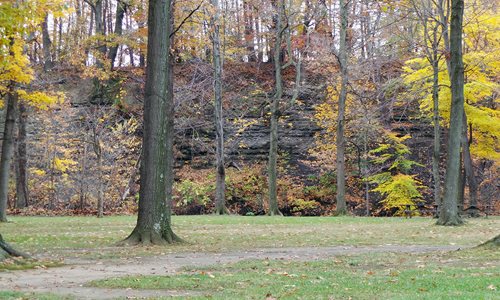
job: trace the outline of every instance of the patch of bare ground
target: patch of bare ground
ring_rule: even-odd
[[[379,246],[361,246],[311,247],[289,248],[271,248],[221,253],[182,253],[148,257],[106,260],[88,260],[74,259],[66,262],[69,263],[63,267],[6,272],[0,273],[0,290],[4,290],[39,293],[40,292],[57,294],[63,296],[72,296],[78,299],[150,298],[148,297],[200,295],[200,292],[190,291],[111,289],[89,287],[85,286],[89,281],[132,275],[174,275],[181,268],[190,266],[199,267],[224,263],[230,263],[250,259],[272,259],[306,261],[320,260],[339,255],[389,252],[400,253],[423,253],[439,251],[453,251],[464,247],[456,246],[397,245],[381,245]]]

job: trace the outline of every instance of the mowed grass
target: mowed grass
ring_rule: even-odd
[[[28,293],[24,292],[8,291],[0,291],[0,299],[13,300],[71,300],[75,298],[71,297],[68,297],[62,296],[46,293]]]
[[[444,253],[438,252],[426,254],[381,253],[357,255],[345,255],[319,261],[303,262],[284,260],[273,261],[267,260],[252,260],[231,264],[200,268],[188,268],[173,276],[140,276],[116,278],[93,282],[88,285],[110,288],[164,289],[171,290],[184,290],[198,292],[188,299],[451,299],[500,299],[500,263],[498,258],[499,252],[494,250],[476,249]]]
[[[93,217],[10,217],[10,223],[0,223],[0,231],[6,240],[24,251],[49,258],[72,257],[81,257],[104,258],[151,255],[180,252],[219,252],[260,248],[285,247],[400,244],[405,245],[458,245],[469,246],[476,245],[493,237],[500,232],[500,217],[468,219],[466,225],[458,227],[450,227],[436,226],[433,218],[374,218],[352,217],[309,217],[221,216],[206,215],[202,216],[173,216],[174,231],[189,243],[172,245],[165,247],[147,247],[121,248],[112,246],[117,242],[127,237],[134,227],[136,220],[136,216],[113,216],[100,219]]]

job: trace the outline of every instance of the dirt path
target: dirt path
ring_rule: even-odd
[[[459,249],[459,246],[383,245],[381,246],[363,246],[359,247],[349,246],[326,247],[286,248],[273,248],[224,253],[182,253],[136,259],[129,259],[102,261],[68,261],[69,265],[57,268],[41,269],[7,272],[0,273],[0,290],[5,290],[29,292],[47,292],[56,294],[73,296],[77,299],[143,298],[165,296],[182,296],[195,295],[197,292],[183,291],[113,289],[83,287],[88,281],[130,275],[171,275],[181,268],[187,266],[204,266],[222,263],[229,263],[249,259],[284,259],[306,261],[319,260],[337,255],[389,252],[422,253],[436,251],[450,251]]]

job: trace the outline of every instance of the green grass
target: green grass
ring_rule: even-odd
[[[62,262],[27,259],[10,258],[5,260],[0,263],[0,272],[5,271],[25,270],[30,269],[39,268],[44,269],[50,267],[56,267],[64,265]]]
[[[43,293],[27,293],[23,292],[7,291],[0,291],[0,299],[11,300],[69,300],[74,298],[69,297],[65,297],[51,294]]]
[[[192,296],[191,299],[343,299],[500,299],[500,264],[497,251],[473,249],[460,252],[424,254],[402,254],[384,253],[364,255],[341,256],[326,260],[310,262],[254,260],[225,265],[202,268],[189,268],[174,276],[146,276],[117,278],[93,282],[92,286],[111,288],[162,289],[201,291],[204,296]]]
[[[34,254],[41,254],[50,259],[57,259],[61,257],[81,257],[102,258],[153,255],[167,253],[200,251],[217,252],[260,248],[283,247],[400,244],[453,245],[473,246],[483,242],[496,235],[500,226],[500,217],[469,219],[465,226],[457,227],[436,226],[433,218],[415,218],[411,219],[397,218],[329,217],[271,217],[211,216],[173,216],[174,231],[189,243],[163,247],[135,248],[131,249],[114,247],[113,244],[124,238],[132,231],[136,220],[135,216],[115,216],[98,219],[94,217],[10,217],[11,223],[0,223],[0,231],[6,240],[24,251]]]

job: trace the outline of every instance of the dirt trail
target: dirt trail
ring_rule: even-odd
[[[272,248],[223,253],[182,253],[151,257],[102,261],[67,261],[68,265],[56,268],[6,272],[0,273],[0,290],[11,290],[27,292],[47,292],[56,294],[73,296],[77,299],[143,298],[165,296],[181,296],[196,295],[198,292],[184,291],[156,290],[111,289],[84,287],[86,283],[93,280],[132,275],[171,275],[181,268],[187,266],[204,266],[222,263],[229,263],[249,259],[282,259],[306,261],[319,260],[337,255],[388,252],[420,253],[436,251],[447,251],[458,250],[461,246],[434,246],[412,245],[383,245],[379,246],[347,246],[325,247],[287,248]]]

